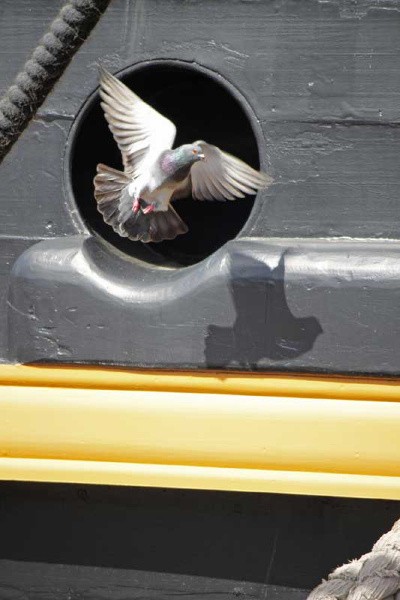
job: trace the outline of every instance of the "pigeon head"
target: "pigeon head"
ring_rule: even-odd
[[[198,144],[189,144],[189,149],[195,162],[199,160],[204,160],[205,158],[204,151],[202,147]]]
[[[200,145],[196,144],[184,144],[175,150],[175,156],[177,163],[181,166],[191,165],[196,162],[204,159],[204,155],[203,150]]]
[[[179,180],[187,176],[191,167],[194,163],[204,159],[204,155],[203,150],[199,144],[185,144],[173,150],[165,152],[163,157],[161,159],[161,166],[164,172]]]

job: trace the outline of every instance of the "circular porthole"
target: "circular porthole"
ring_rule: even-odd
[[[189,232],[172,240],[154,244],[145,244],[128,240],[119,236],[103,220],[97,209],[93,194],[93,180],[97,164],[101,162],[118,169],[122,168],[120,152],[109,130],[101,108],[97,91],[87,102],[72,129],[67,162],[68,174],[73,195],[81,216],[91,230],[117,248],[127,254],[154,264],[179,267],[197,263],[211,254],[229,240],[235,238],[247,220],[254,203],[254,195],[233,202],[205,201],[195,201],[191,198],[174,201],[174,207],[188,226]],[[178,129],[175,145],[203,139],[237,156],[255,168],[259,169],[259,157],[257,140],[251,123],[248,109],[235,91],[219,77],[195,66],[173,61],[159,61],[137,65],[121,73],[120,79],[144,100],[173,121]]]

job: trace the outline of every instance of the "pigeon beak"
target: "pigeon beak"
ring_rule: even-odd
[[[205,159],[205,155],[203,153],[199,153],[201,154],[198,154],[198,158],[201,160],[204,160]]]

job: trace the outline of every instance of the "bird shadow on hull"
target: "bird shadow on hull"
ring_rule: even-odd
[[[205,341],[205,357],[208,368],[232,367],[256,370],[269,367],[271,361],[283,361],[287,362],[309,351],[313,346],[317,338],[322,332],[322,328],[317,318],[311,316],[298,318],[294,316],[288,305],[285,292],[285,254],[283,252],[276,267],[271,268],[263,262],[247,255],[236,255],[231,259],[229,289],[236,312],[236,318],[232,327],[223,327],[215,325],[209,325]]]

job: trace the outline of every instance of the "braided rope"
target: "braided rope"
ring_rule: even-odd
[[[400,520],[398,520],[390,531],[382,536],[375,544],[370,553],[364,555],[360,558],[336,569],[329,575],[328,579],[315,588],[308,597],[308,600],[400,600]]]
[[[111,0],[70,0],[61,10],[56,19],[52,22],[49,30],[42,38],[21,72],[16,76],[15,81],[0,100],[0,163],[6,155],[41,105],[56,82],[62,74],[76,52],[88,36]]]

